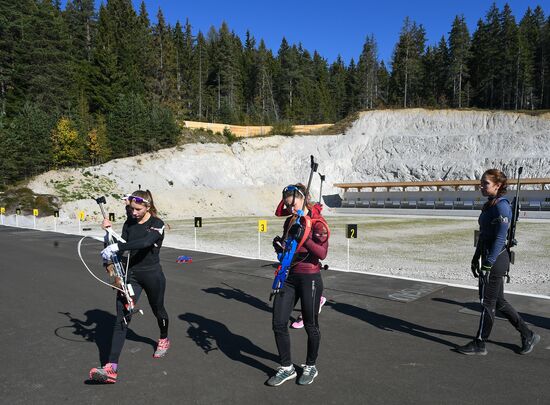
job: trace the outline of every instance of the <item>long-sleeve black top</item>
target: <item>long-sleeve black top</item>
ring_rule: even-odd
[[[129,267],[134,271],[143,271],[154,270],[160,268],[160,262],[159,253],[164,237],[164,223],[161,219],[151,216],[147,221],[141,224],[134,220],[127,220],[124,225],[121,237],[126,241],[126,243],[118,242],[119,251],[130,251],[130,260]]]

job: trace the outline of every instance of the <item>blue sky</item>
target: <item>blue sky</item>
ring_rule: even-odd
[[[211,25],[218,28],[224,20],[242,39],[248,28],[258,41],[263,38],[267,46],[276,53],[284,35],[290,43],[302,43],[305,48],[312,52],[316,50],[331,63],[340,53],[347,65],[352,57],[357,60],[367,35],[374,34],[379,46],[379,55],[388,65],[404,19],[407,16],[425,27],[429,45],[438,42],[442,35],[448,36],[454,17],[458,14],[464,14],[471,33],[475,30],[477,20],[484,17],[493,0],[381,0],[377,1],[363,0],[349,0],[345,1],[331,0],[295,0],[257,1],[243,0],[221,1],[217,0],[197,1],[159,0],[145,0],[151,20],[156,21],[157,10],[161,8],[167,21],[173,25],[178,19],[183,23],[188,17],[195,33],[200,30],[206,33]],[[542,7],[546,15],[550,14],[550,0],[508,0],[517,21],[521,20],[528,6],[534,9],[538,4]],[[496,1],[497,6],[501,9],[507,1]],[[139,9],[140,0],[132,0],[135,8]]]

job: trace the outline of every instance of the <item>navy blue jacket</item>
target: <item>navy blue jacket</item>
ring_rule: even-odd
[[[510,226],[512,215],[512,211],[510,203],[505,197],[500,197],[493,206],[485,206],[480,215],[478,220],[480,233],[476,251],[474,258],[482,257],[482,265],[493,266],[498,256],[505,248],[509,226]]]

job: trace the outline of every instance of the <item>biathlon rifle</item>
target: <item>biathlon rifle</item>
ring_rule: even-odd
[[[303,234],[303,228],[301,220],[304,215],[304,210],[311,185],[313,173],[317,171],[318,165],[314,160],[314,156],[311,154],[310,173],[302,207],[295,215],[291,221],[295,221],[288,226],[290,227],[298,227],[300,231],[292,234],[289,232],[284,244],[284,250],[278,254],[278,259],[280,263],[275,273],[275,277],[272,286],[272,291],[269,298],[270,302],[274,295],[278,294],[283,287],[294,258],[299,241],[299,236]]]
[[[140,310],[138,311],[135,307],[134,301],[132,297],[135,295],[131,284],[127,283],[127,271],[116,253],[111,253],[109,260],[112,263],[114,271],[114,281],[113,286],[118,290],[118,294],[122,296],[125,302],[124,306],[127,313],[123,320],[127,322],[126,317],[135,313],[135,312],[144,313]],[[110,245],[116,243],[115,240],[125,243],[125,240],[123,239],[113,231],[111,227],[107,227],[106,230],[107,244]],[[103,205],[106,203],[106,198],[103,196],[95,199],[100,208],[104,220],[108,218]]]
[[[506,248],[509,254],[511,264],[514,264],[515,260],[515,252],[511,249],[517,245],[517,241],[515,237],[516,227],[517,222],[519,218],[520,206],[519,194],[520,192],[520,183],[523,167],[518,167],[518,174],[516,186],[516,194],[512,202],[512,216],[510,226],[508,230],[507,241]],[[509,283],[510,279],[507,271],[506,278],[506,282]]]

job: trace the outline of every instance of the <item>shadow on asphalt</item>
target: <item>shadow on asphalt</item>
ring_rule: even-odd
[[[453,349],[459,346],[455,343],[434,335],[442,335],[469,339],[471,336],[449,331],[431,328],[420,325],[394,317],[370,311],[366,309],[345,303],[340,303],[329,299],[325,305],[342,314],[358,319],[384,331],[404,333],[433,342],[447,346]]]
[[[519,312],[520,316],[528,323],[534,326],[550,330],[550,318]],[[481,313],[481,307],[480,303],[476,302],[460,302],[448,299],[442,298],[434,298],[431,300],[438,302],[455,305],[477,312]],[[504,316],[497,311],[497,316],[504,317]]]
[[[255,344],[247,338],[233,333],[222,323],[193,313],[185,313],[178,316],[178,318],[188,323],[189,326],[187,330],[188,337],[193,340],[198,347],[207,355],[210,351],[219,350],[231,360],[240,362],[263,372],[267,375],[273,375],[273,367],[268,366],[252,357],[259,357],[277,363],[278,361],[278,356],[263,349]]]
[[[100,365],[108,362],[108,358],[111,345],[111,340],[116,316],[103,310],[95,309],[84,312],[85,320],[81,320],[72,316],[69,312],[58,312],[69,318],[71,325],[61,326],[55,329],[54,334],[61,339],[79,342],[92,342],[96,344],[98,348]],[[127,334],[127,339],[133,341],[148,344],[155,350],[157,342],[150,338],[138,335],[129,328]],[[75,338],[67,337],[63,330],[72,328],[71,333]],[[79,336],[85,340],[78,339]]]
[[[214,294],[226,299],[238,301],[252,306],[253,307],[263,311],[270,312],[271,314],[271,307],[265,302],[254,296],[249,294],[242,290],[231,286],[225,283],[221,283],[229,288],[214,287],[203,289],[203,291],[210,294]]]

